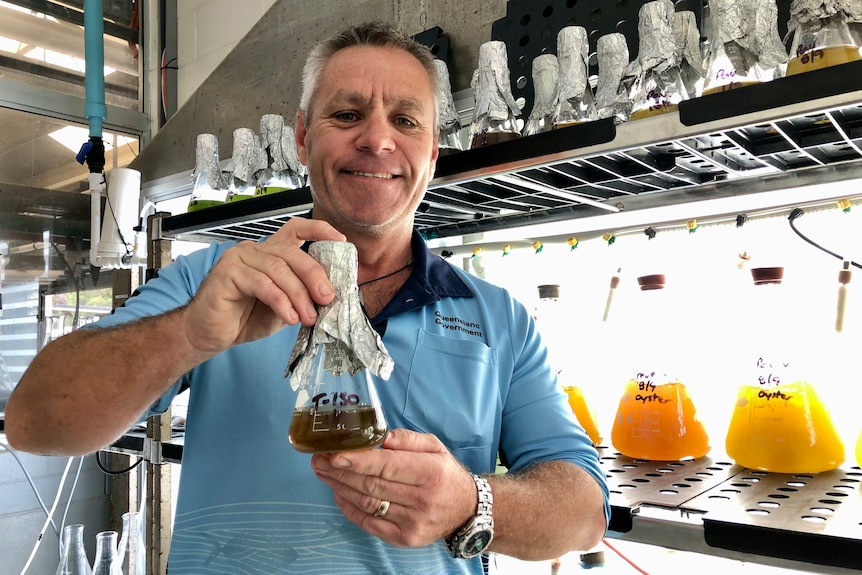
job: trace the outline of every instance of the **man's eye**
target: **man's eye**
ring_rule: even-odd
[[[344,121],[355,121],[358,115],[353,112],[340,112],[336,114],[335,113],[334,117],[339,120]]]
[[[405,127],[412,127],[416,126],[416,124],[412,119],[403,117],[398,117],[400,118],[396,118],[395,122],[400,126]]]

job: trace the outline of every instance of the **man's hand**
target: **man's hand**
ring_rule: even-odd
[[[334,500],[348,519],[366,531],[393,545],[401,547],[418,547],[427,545],[448,536],[465,523],[476,511],[478,501],[476,487],[469,471],[462,466],[435,436],[402,429],[390,430],[381,448],[329,454],[317,454],[312,457],[312,466],[317,476],[335,491]],[[383,517],[374,516],[383,500],[391,503]]]
[[[300,248],[309,240],[345,240],[345,236],[323,221],[297,217],[292,218],[271,237],[261,243],[245,241],[226,251],[218,261],[184,311],[185,334],[192,346],[204,353],[217,353],[233,345],[266,337],[287,324],[312,325],[316,319],[315,303],[328,304],[334,295],[323,267]]]

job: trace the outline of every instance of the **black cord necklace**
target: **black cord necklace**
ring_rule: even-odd
[[[397,274],[403,271],[412,267],[414,261],[412,257],[404,266],[392,272],[376,278],[371,280],[366,281],[358,284],[358,287],[362,287],[369,284],[388,278]]]

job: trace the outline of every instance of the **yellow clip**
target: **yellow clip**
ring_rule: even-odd
[[[502,245],[503,256],[506,256],[510,254],[511,248],[511,244],[506,244]]]
[[[612,245],[615,241],[616,239],[614,234],[610,233],[605,233],[602,237],[604,241],[605,241],[609,244],[607,245]]]
[[[567,241],[568,245],[569,245],[571,250],[573,250],[577,248],[579,243],[576,237],[570,237]]]
[[[479,256],[483,253],[484,249],[485,248],[479,247],[475,247],[477,248],[474,248],[472,257],[474,258]]]
[[[847,199],[842,199],[837,202],[838,207],[842,209],[842,211],[846,213],[850,211],[851,206],[851,202]]]
[[[689,231],[689,233],[694,233],[697,229],[697,223],[695,219],[691,219],[693,220],[688,220],[686,223],[686,227]]]
[[[543,245],[541,241],[536,241],[531,245],[534,249],[536,254],[540,253],[543,249]]]

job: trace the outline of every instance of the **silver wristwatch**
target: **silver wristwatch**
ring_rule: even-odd
[[[478,490],[478,504],[476,516],[472,518],[452,535],[444,540],[450,555],[455,558],[471,559],[482,553],[488,546],[493,539],[494,525],[492,514],[493,497],[490,486],[485,479],[474,474],[472,475]]]

